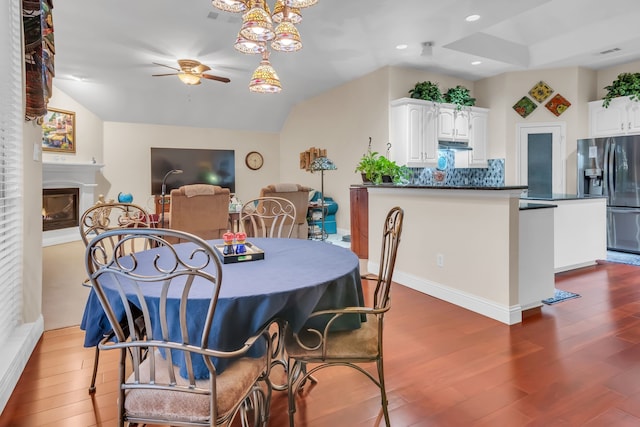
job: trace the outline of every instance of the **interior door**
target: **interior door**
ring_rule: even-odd
[[[564,143],[566,131],[564,123],[535,123],[533,124],[517,124],[517,131],[518,135],[517,172],[519,184],[528,186],[528,194],[547,195],[554,193],[565,193],[565,176]]]

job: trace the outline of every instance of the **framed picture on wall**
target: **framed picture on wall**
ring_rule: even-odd
[[[47,108],[49,109],[44,117],[42,126],[43,132],[42,149],[45,151],[50,151],[68,153],[76,153],[75,128],[76,128],[75,119],[75,112],[51,108]]]

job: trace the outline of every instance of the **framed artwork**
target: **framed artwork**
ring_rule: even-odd
[[[538,102],[541,103],[549,97],[553,93],[553,89],[549,86],[543,81],[541,81],[534,85],[531,89],[528,94]]]
[[[516,104],[514,104],[512,108],[522,117],[525,118],[538,107],[531,99],[524,95]]]
[[[553,113],[554,115],[559,116],[572,104],[561,95],[557,94],[545,105],[547,109]]]
[[[50,151],[68,153],[76,153],[75,129],[76,127],[75,120],[75,112],[68,111],[52,108],[48,108],[47,112],[42,122],[43,134],[42,147],[43,151]]]

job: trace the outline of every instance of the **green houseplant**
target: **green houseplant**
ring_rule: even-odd
[[[462,106],[474,106],[476,99],[470,96],[470,90],[458,84],[455,88],[449,88],[444,95],[444,102],[448,103],[455,104],[458,110],[460,110]]]
[[[355,169],[355,172],[360,172],[365,183],[368,181],[375,182],[378,177],[381,177],[379,159],[380,157],[378,153],[369,149],[360,159]]]
[[[636,101],[640,101],[640,73],[621,73],[612,83],[604,88],[607,92],[603,99],[603,107],[608,108],[612,99],[617,97],[626,96],[630,96],[630,99]]]
[[[416,83],[413,89],[409,90],[411,98],[419,99],[436,102],[444,102],[444,98],[440,90],[437,82],[425,81]]]

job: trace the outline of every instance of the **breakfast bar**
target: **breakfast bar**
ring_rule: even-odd
[[[507,324],[521,323],[523,311],[541,304],[540,299],[552,297],[554,292],[553,239],[553,206],[530,205],[519,202],[524,186],[473,187],[423,186],[381,186],[367,186],[369,221],[369,253],[378,253],[381,242],[375,227],[384,220],[384,213],[394,206],[402,206],[405,211],[405,230],[396,263],[394,281]],[[537,276],[535,280],[522,276],[520,272],[536,272]],[[369,271],[376,271],[375,261],[368,260]]]

